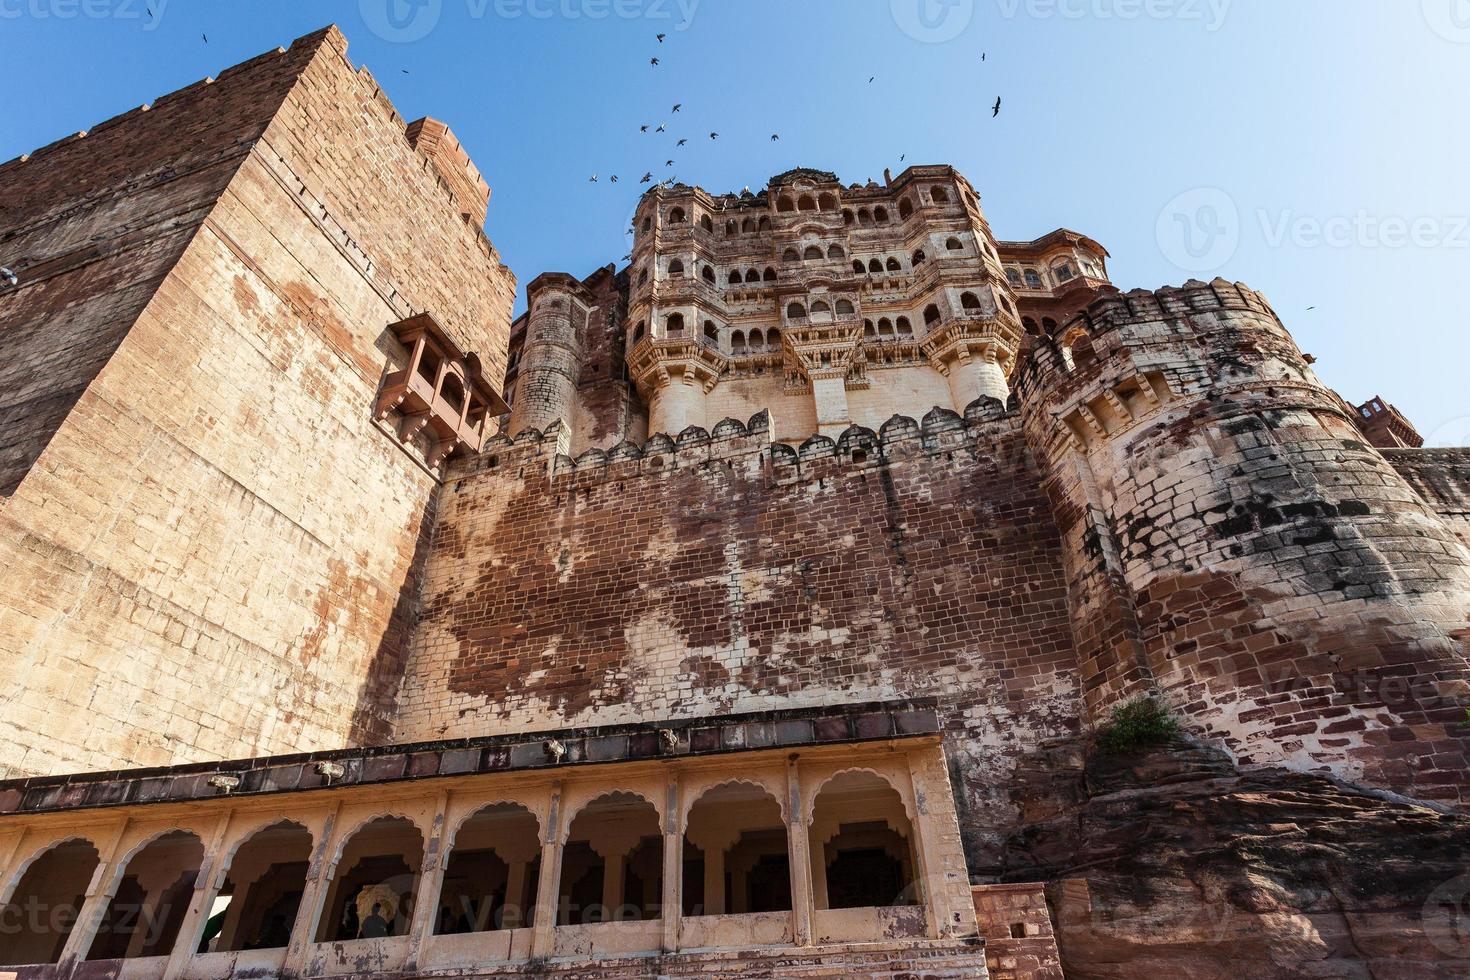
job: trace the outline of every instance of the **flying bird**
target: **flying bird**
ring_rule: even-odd
[[[594,174],[590,176],[589,181],[594,183],[599,181],[598,174],[594,173]]]
[[[666,132],[666,125],[660,124],[655,131],[657,133],[661,133]]]
[[[651,172],[645,172],[639,183],[648,183],[652,181],[652,176]]]
[[[653,66],[657,66],[660,64],[660,60],[656,57],[650,59],[650,64]]]
[[[667,35],[663,33],[656,34],[657,43],[663,43]]]
[[[904,162],[906,159],[906,154],[901,154],[900,158],[900,162]]]
[[[410,74],[409,70],[405,69],[401,69],[401,72],[406,75]]]
[[[207,34],[201,34],[201,36],[203,40],[203,42],[207,44],[208,42]]]
[[[984,62],[986,61],[986,54],[987,53],[983,52],[982,53],[981,61]]]
[[[1312,311],[1316,309],[1315,305],[1310,307],[1308,307],[1308,311]]]
[[[650,129],[649,125],[640,125],[640,133],[647,133]]]
[[[674,165],[674,160],[671,159],[666,161],[666,167],[670,167]]]
[[[868,80],[868,84],[870,84],[875,80],[876,76],[871,76]]]
[[[773,141],[779,141],[780,137],[779,134],[772,134],[770,138],[772,142]]]
[[[998,96],[993,108],[993,114],[992,118],[998,117],[1001,109],[1002,101],[1001,97]]]
[[[719,138],[719,134],[716,132],[711,132],[708,137],[712,140],[716,140]]]
[[[676,147],[681,147],[687,144],[688,140],[686,139],[681,139],[676,142]]]
[[[616,183],[619,181],[619,177],[617,175],[613,175],[609,178],[611,183]]]
[[[676,103],[672,108],[672,112],[676,113],[680,112],[682,107],[682,103]]]

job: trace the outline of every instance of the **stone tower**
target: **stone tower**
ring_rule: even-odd
[[[1463,801],[1468,791],[1464,709],[1455,703],[1470,686],[1463,647],[1464,597],[1470,593],[1470,556],[1451,530],[1360,432],[1351,408],[1320,382],[1265,299],[1242,285],[1220,281],[1101,297],[1053,337],[1037,337],[1018,383],[1030,441],[1045,458],[1073,596],[1072,613],[1082,687],[1093,714],[1155,687],[1198,728],[1244,761],[1317,769],[1424,798]]]
[[[558,421],[571,425],[576,402],[577,381],[582,368],[592,298],[588,290],[574,277],[561,273],[549,273],[540,276],[528,285],[528,325],[519,368],[519,381],[512,407],[509,431],[520,432],[527,428],[544,429]]]

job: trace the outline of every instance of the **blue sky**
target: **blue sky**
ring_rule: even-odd
[[[953,163],[973,181],[999,237],[1026,240],[1063,225],[1092,235],[1112,251],[1111,277],[1125,290],[1223,275],[1266,292],[1325,380],[1355,402],[1379,394],[1397,404],[1435,443],[1470,445],[1466,317],[1459,301],[1470,274],[1470,0],[342,0],[152,0],[152,20],[139,0],[0,0],[0,87],[9,94],[0,128],[0,159],[8,159],[335,21],[408,119],[431,114],[451,124],[494,188],[487,229],[523,285],[544,270],[585,274],[629,250],[624,234],[645,169],[718,191],[761,187],[771,175],[797,165],[833,170],[849,182],[915,163]],[[641,123],[671,125],[667,135],[639,134]],[[988,112],[997,95],[1005,100],[999,120]]]

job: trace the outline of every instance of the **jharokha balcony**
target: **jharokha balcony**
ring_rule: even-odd
[[[214,980],[248,976],[498,976],[611,969],[607,976],[703,975],[736,961],[747,971],[767,961],[768,976],[835,964],[854,975],[985,976],[985,942],[980,937],[933,703],[911,701],[424,744],[0,783],[0,977]]]
[[[384,424],[397,413],[396,435],[404,445],[421,444],[425,461],[433,468],[460,452],[479,453],[485,439],[487,419],[509,411],[499,393],[483,378],[478,357],[462,352],[431,314],[423,313],[391,325],[389,329],[408,352],[406,366],[385,375],[376,401],[375,419]]]

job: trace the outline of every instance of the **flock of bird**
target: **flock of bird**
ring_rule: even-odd
[[[669,187],[675,186],[678,175],[671,175],[661,179],[657,179],[653,170],[645,170],[638,182],[644,185],[657,182]],[[660,123],[655,127],[651,124],[641,124],[638,131],[642,134],[662,134],[668,132],[668,124]],[[998,117],[1002,107],[1002,100],[998,96],[992,110],[992,118]],[[681,113],[684,104],[675,102],[670,111],[671,115]],[[619,174],[610,174],[607,179],[608,184],[618,184],[621,180]],[[657,68],[662,65],[661,58],[654,56],[649,61],[650,67]],[[599,173],[593,172],[588,179],[588,183],[599,183],[602,178]],[[719,131],[712,131],[707,135],[710,141],[718,141],[721,137]],[[675,148],[684,148],[690,140],[680,137],[675,144]],[[667,35],[663,33],[655,34],[655,41],[661,45],[665,43]],[[675,166],[675,159],[669,158],[664,161],[664,168],[671,168]],[[771,142],[778,142],[782,139],[779,133],[772,133],[769,138]],[[980,60],[985,63],[988,54],[982,52]],[[870,85],[876,81],[876,75],[867,79]],[[906,153],[899,157],[900,162],[906,161]]]

